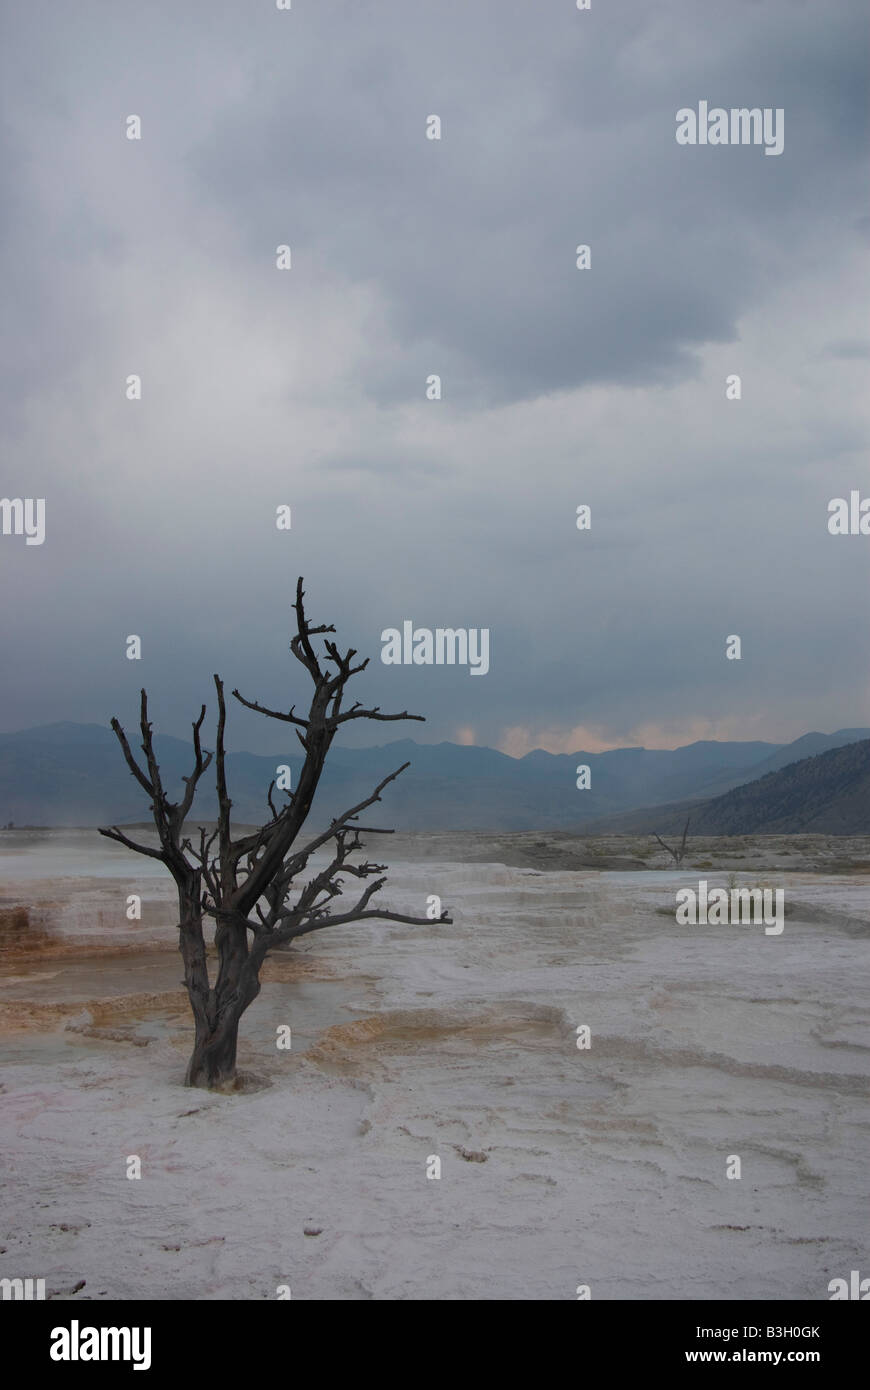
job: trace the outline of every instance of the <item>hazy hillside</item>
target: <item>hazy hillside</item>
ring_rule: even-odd
[[[841,729],[831,735],[813,732],[804,735],[790,743],[779,748],[768,757],[752,768],[753,780],[791,764],[832,749],[870,738],[870,728]],[[746,781],[745,777],[741,775],[736,778],[727,773],[726,776],[718,775],[701,789],[701,794],[705,799],[719,796]]]
[[[714,835],[816,833],[851,835],[870,834],[870,738],[812,756],[742,785],[715,799],[648,808],[597,822],[591,829],[641,833],[674,834],[682,829],[687,815],[691,815],[690,834]]]

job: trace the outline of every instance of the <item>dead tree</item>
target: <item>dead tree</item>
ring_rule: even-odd
[[[316,655],[312,638],[336,632],[332,625],[313,626],[305,616],[301,578],[295,595],[296,631],[289,648],[311,677],[313,689],[307,716],[269,709],[232,691],[239,703],[268,717],[292,724],[305,754],[297,784],[280,810],[273,801],[274,780],[266,793],[271,818],[253,833],[233,838],[225,762],[226,707],[222,680],[214,675],[218,710],[215,753],[202,749],[201,732],[207,709],[204,705],[193,727],[194,764],[179,802],[169,801],[154,750],[145,690],[141,691],[140,724],[144,765],[137,761],[117,717],[110,721],[130,771],[150,798],[159,847],[136,842],[114,825],[99,833],[165,865],[177,885],[179,945],[184,964],[184,979],[195,1023],[194,1045],[185,1080],[186,1085],[214,1088],[234,1081],[239,1021],[260,990],[259,973],[267,953],[309,933],[331,926],[374,918],[417,925],[431,925],[431,920],[381,909],[371,902],[385,883],[385,865],[352,859],[363,846],[360,835],[394,833],[357,823],[359,815],[381,799],[381,793],[408,766],[407,762],[383,779],[371,794],[297,848],[297,841],[308,815],[333,738],[342,725],[354,719],[387,720],[423,719],[405,712],[387,715],[356,702],[341,712],[348,681],[368,665],[368,658],[354,666],[355,649],[343,653],[325,636],[323,653]],[[185,835],[185,825],[200,779],[214,761],[219,820],[212,831],[198,827],[198,845]],[[343,893],[343,876],[369,881],[346,911],[330,911],[330,904]],[[213,919],[218,972],[211,984],[206,944],[206,919]],[[329,845],[329,863],[304,878],[312,854]]]
[[[653,832],[654,837],[658,842],[673,858],[676,864],[680,865],[684,857],[686,846],[686,842],[690,819],[687,817],[679,850],[673,849],[662,840],[657,833]]]

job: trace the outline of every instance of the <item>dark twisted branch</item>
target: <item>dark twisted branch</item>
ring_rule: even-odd
[[[657,833],[653,831],[653,836],[658,842],[673,858],[677,866],[681,863],[685,853],[687,834],[690,821],[690,817],[687,817],[679,850],[674,849],[665,843]]]

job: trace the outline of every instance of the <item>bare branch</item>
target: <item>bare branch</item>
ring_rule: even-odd
[[[281,880],[288,882],[305,867],[311,855],[321,846],[338,835],[360,812],[381,799],[380,794],[386,786],[397,778],[411,763],[405,762],[402,766],[381,781],[370,796],[351,808],[331,823],[330,828],[314,838],[282,865],[280,876]],[[372,829],[368,833],[392,833]],[[257,898],[263,895],[258,893]]]
[[[209,750],[203,758],[200,737],[200,732],[206,713],[206,707],[203,703],[199,717],[193,724],[193,739],[195,755],[195,766],[191,775],[182,779],[186,785],[185,793],[181,802],[174,813],[180,830],[191,808],[194,799],[197,783],[212,761],[212,754]]]
[[[347,924],[362,920],[376,920],[391,921],[411,925],[432,926],[435,921],[450,926],[454,920],[444,913],[437,919],[421,918],[380,909],[360,910],[353,909],[347,913],[339,915],[327,915],[323,919],[275,932],[269,946],[278,945],[322,929],[329,926]]]
[[[162,849],[158,850],[134,841],[126,836],[116,827],[99,828],[98,832],[105,837],[114,840],[143,855],[165,862],[165,855]]]
[[[243,705],[250,709],[280,721],[291,722],[304,728],[308,727],[309,721],[294,715],[295,705],[286,713],[274,710],[264,706],[255,701],[251,701],[242,696],[238,690],[234,689],[231,694]]]
[[[304,594],[301,576],[297,582],[296,601],[293,606],[297,616],[297,633],[291,641],[291,651],[311,673],[316,683],[321,684],[325,679],[310,641],[311,636],[323,633],[336,631],[333,625],[320,625],[313,628],[307,621],[304,611]]]
[[[112,717],[111,726],[119,741],[127,764],[135,778],[149,795],[153,797],[154,793],[154,788],[137,763],[131,749],[125,733],[117,717]]]
[[[672,857],[677,865],[680,865],[685,854],[686,842],[690,818],[687,819],[683,832],[681,844],[679,850],[675,850],[670,846],[666,844],[656,832],[652,832],[654,837],[658,842]]]
[[[216,673],[213,677],[217,693],[219,714],[217,730],[216,763],[216,786],[219,806],[218,827],[219,850],[222,864],[225,864],[230,850],[230,812],[232,803],[228,795],[225,766],[225,741],[226,709],[222,681]]]
[[[680,861],[682,861],[685,851],[687,835],[690,821],[688,816],[686,822],[683,833],[680,850]]]
[[[411,714],[406,711],[395,714],[381,714],[378,706],[371,709],[364,709],[357,703],[344,713],[332,719],[331,723],[336,726],[352,719],[364,718],[383,722],[405,720],[413,720],[425,723],[425,717]]]
[[[154,811],[156,820],[163,840],[165,831],[165,819],[167,811],[167,800],[162,784],[159,767],[153,747],[152,727],[148,719],[147,694],[144,688],[140,691],[140,729],[142,736],[142,749],[145,754],[154,798]]]

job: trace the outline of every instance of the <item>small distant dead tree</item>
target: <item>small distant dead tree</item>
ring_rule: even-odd
[[[193,725],[194,764],[179,802],[168,800],[155,754],[145,689],[141,691],[140,720],[144,766],[137,762],[118,718],[110,721],[131,773],[149,797],[160,848],[134,841],[116,826],[100,829],[101,834],[165,865],[177,886],[179,945],[195,1027],[194,1044],[184,1084],[215,1089],[234,1082],[239,1020],[260,991],[259,973],[267,953],[316,930],[373,918],[417,925],[431,925],[430,919],[388,911],[370,904],[386,881],[386,865],[352,859],[363,846],[360,833],[389,834],[394,832],[357,824],[359,815],[379,800],[384,789],[409,766],[407,762],[382,780],[369,796],[331,822],[329,828],[297,848],[296,843],[309,812],[333,738],[342,725],[357,718],[381,721],[423,719],[405,712],[389,714],[354,703],[341,712],[347,682],[369,664],[367,659],[354,666],[355,649],[343,653],[325,636],[323,653],[316,655],[312,638],[336,632],[332,625],[312,625],[305,616],[301,577],[296,589],[296,631],[289,648],[311,677],[313,690],[307,716],[269,709],[232,691],[239,703],[269,718],[292,724],[305,753],[301,773],[286,805],[279,809],[273,801],[274,780],[266,793],[271,818],[252,833],[233,839],[225,764],[226,709],[223,682],[215,674],[218,714],[215,751],[204,751],[200,740],[206,705]],[[200,779],[214,760],[219,820],[211,834],[199,826],[198,846],[183,831]],[[344,876],[371,880],[347,911],[331,911],[328,905],[342,894]],[[205,938],[206,919],[213,919],[218,974],[211,984]],[[329,844],[329,864],[300,883],[313,853]]]
[[[657,833],[653,832],[654,837],[658,842],[673,858],[676,864],[680,865],[683,859],[686,848],[686,842],[690,819],[691,818],[687,817],[679,849],[675,850],[664,842]]]

